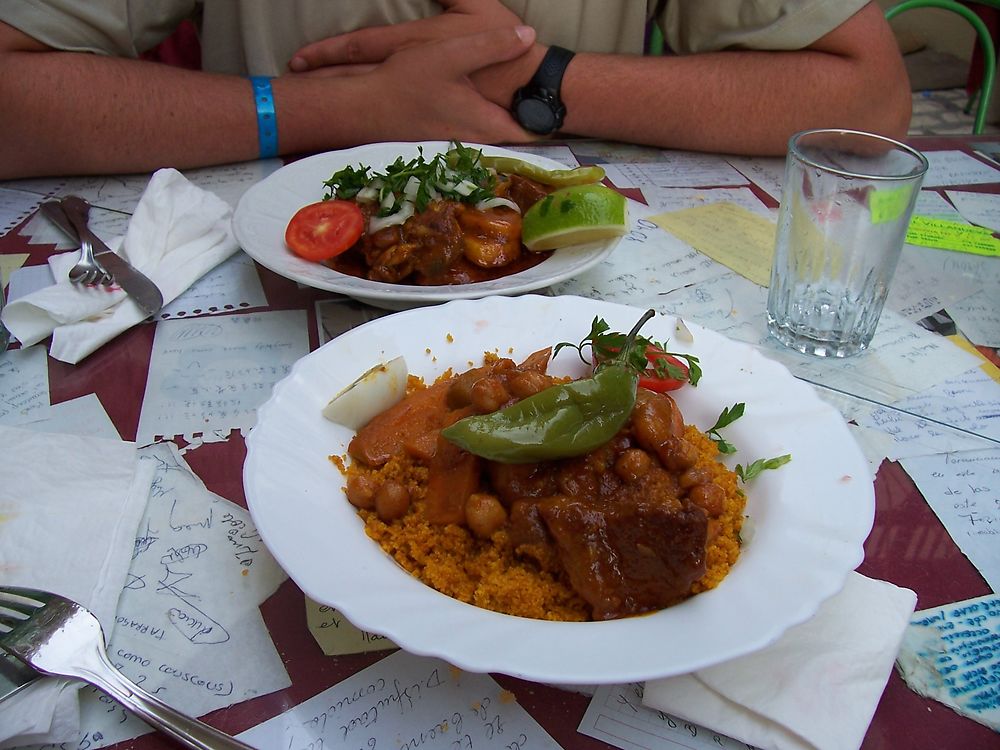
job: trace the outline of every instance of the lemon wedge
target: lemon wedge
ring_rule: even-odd
[[[522,225],[522,242],[530,251],[544,251],[579,244],[610,239],[624,235],[629,230],[627,202],[624,196],[600,183],[566,187],[556,190],[532,205],[524,214]]]

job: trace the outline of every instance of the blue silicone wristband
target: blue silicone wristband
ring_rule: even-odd
[[[263,159],[276,157],[278,153],[278,140],[276,115],[270,78],[265,76],[254,76],[249,79],[253,90],[257,116],[259,149],[259,157]]]

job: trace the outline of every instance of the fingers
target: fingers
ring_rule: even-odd
[[[296,73],[320,67],[347,64],[380,63],[400,48],[419,41],[419,26],[414,28],[420,21],[408,23],[366,28],[317,41],[298,50],[289,61],[289,68]]]
[[[494,64],[505,62],[520,56],[533,46],[536,34],[533,28],[526,26],[515,26],[506,28],[494,29],[466,36],[449,39],[433,44],[435,56],[441,58],[438,63],[442,72],[456,76],[467,75]]]

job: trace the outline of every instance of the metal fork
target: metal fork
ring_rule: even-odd
[[[89,285],[100,284],[106,286],[114,284],[114,278],[95,257],[94,250],[87,231],[86,218],[89,213],[89,205],[74,196],[68,196],[63,201],[80,201],[85,208],[81,218],[75,211],[64,210],[62,201],[51,201],[42,203],[40,208],[46,216],[70,237],[78,237],[80,242],[80,260],[69,270],[69,280],[74,283]]]
[[[249,746],[204,723],[180,713],[128,680],[111,663],[107,657],[101,625],[90,611],[73,601],[55,594],[26,588],[0,586],[0,647],[43,674],[83,680],[98,688],[156,728],[187,746],[199,750],[253,750]]]

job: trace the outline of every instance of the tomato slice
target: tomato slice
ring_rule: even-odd
[[[285,242],[294,253],[305,259],[312,261],[323,261],[334,257],[350,249],[362,235],[364,224],[364,219],[360,208],[355,202],[343,200],[326,200],[304,206],[297,211],[286,227]]]
[[[690,381],[690,373],[688,365],[678,358],[654,346],[647,346],[646,355],[650,365],[639,379],[639,386],[652,391],[662,392],[676,390]]]
[[[648,344],[645,353],[649,366],[639,378],[638,385],[651,391],[660,392],[676,390],[691,381],[690,369],[687,363],[675,356],[652,344]],[[599,353],[595,358],[595,362],[604,361],[613,357],[619,351],[618,347],[611,345],[604,345],[599,348]]]

